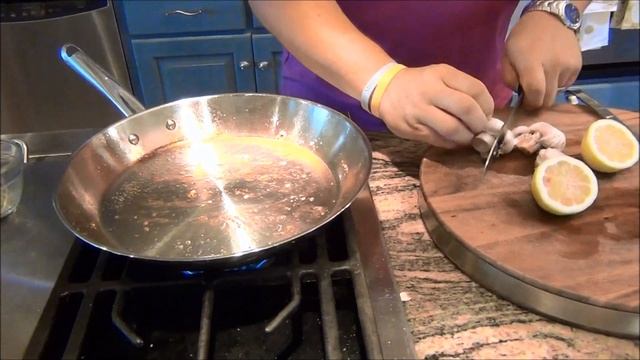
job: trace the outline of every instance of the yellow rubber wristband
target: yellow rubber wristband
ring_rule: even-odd
[[[399,71],[407,67],[401,64],[400,64],[396,64],[389,68],[381,77],[371,97],[370,108],[373,115],[380,118],[379,110],[380,102],[385,91],[391,81]]]

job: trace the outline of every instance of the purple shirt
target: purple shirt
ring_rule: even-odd
[[[510,20],[517,4],[516,0],[462,0],[374,1],[339,1],[340,7],[357,28],[378,44],[397,62],[410,67],[426,66],[431,64],[446,63],[482,81],[493,96],[496,107],[503,107],[510,98],[512,91],[503,83],[500,63],[505,47],[505,38]],[[366,131],[386,130],[385,123],[361,109],[358,99],[352,98],[320,78],[305,67],[291,54],[285,50],[283,54],[280,93],[286,95],[307,99],[323,104],[348,115]]]

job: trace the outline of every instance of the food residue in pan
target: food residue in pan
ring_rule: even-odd
[[[339,194],[336,178],[324,162],[309,149],[283,139],[270,139],[254,137],[220,136],[196,143],[179,142],[157,150],[123,173],[106,194],[101,206],[100,217],[106,228],[113,228],[111,235],[130,251],[143,251],[150,256],[180,256],[199,252],[203,257],[248,250],[279,242],[320,221],[333,211]],[[178,247],[175,239],[197,239],[203,233],[213,241]],[[134,233],[140,236],[134,240],[126,240],[126,235]]]

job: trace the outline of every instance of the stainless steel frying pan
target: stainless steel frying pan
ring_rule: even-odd
[[[184,99],[147,110],[79,49],[69,44],[61,48],[61,56],[68,65],[103,93],[128,117],[99,132],[73,154],[54,199],[54,206],[63,223],[77,236],[96,247],[121,255],[152,260],[183,262],[234,262],[244,260],[299,238],[325,224],[348,207],[368,179],[371,167],[371,148],[366,136],[353,122],[338,112],[312,102],[289,97],[265,94],[226,94]]]

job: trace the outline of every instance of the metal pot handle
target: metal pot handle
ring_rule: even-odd
[[[16,143],[21,149],[22,150],[23,160],[23,164],[27,164],[29,160],[29,152],[27,144],[23,140],[19,139],[10,139],[9,141]]]
[[[131,94],[118,84],[116,80],[90,58],[79,48],[72,44],[64,44],[60,50],[60,55],[64,62],[73,70],[106,96],[127,117],[145,110],[144,106]]]

